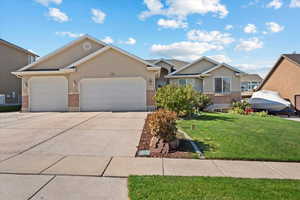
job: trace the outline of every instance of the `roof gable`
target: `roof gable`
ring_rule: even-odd
[[[77,44],[78,44],[83,41],[87,39],[88,39],[103,46],[107,46],[107,44],[88,35],[84,35],[73,41],[52,52],[47,55],[42,57],[36,61],[18,70],[19,71],[24,71],[33,67],[51,58],[52,58],[57,55]]]
[[[30,55],[37,57],[39,57],[38,55],[28,50],[14,44],[2,39],[0,39],[0,43],[4,44],[5,45],[13,48],[23,52]]]
[[[204,56],[199,59],[181,68],[170,74],[171,75],[179,74],[179,73],[184,71],[188,69],[189,68],[190,68],[203,61],[205,61],[211,63],[212,65],[205,68],[201,71],[197,72],[199,73],[203,73],[201,72],[208,70],[206,69],[211,68],[220,64],[220,63],[214,60]]]
[[[276,70],[284,59],[286,59],[290,61],[290,62],[296,64],[294,65],[300,67],[300,62],[299,64],[297,60],[300,56],[300,54],[295,54],[295,56],[292,55],[294,54],[282,54],[276,62],[275,64],[266,76],[262,82],[257,89],[258,90],[260,90],[270,78],[272,75]]]

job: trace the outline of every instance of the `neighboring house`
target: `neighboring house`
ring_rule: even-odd
[[[242,98],[250,98],[252,95],[254,90],[262,83],[263,79],[257,74],[245,74],[241,76],[241,84]]]
[[[155,95],[155,81],[160,75],[161,68],[152,64],[118,48],[104,43],[88,35],[84,35],[76,40],[28,65],[13,73],[22,79],[22,111],[113,111],[148,110],[154,108],[153,96]]]
[[[171,84],[182,85],[186,85],[190,84],[198,91],[208,95],[212,98],[213,104],[210,109],[222,109],[230,107],[230,106],[233,101],[237,101],[241,99],[241,88],[240,79],[243,72],[229,65],[224,63],[220,63],[214,60],[207,57],[202,57],[194,62],[189,64],[173,72],[165,77],[169,79]]]
[[[297,110],[300,111],[300,54],[283,54],[276,63],[257,90],[266,90],[277,91],[283,98],[288,99]]]
[[[174,59],[158,59],[156,60],[147,60],[147,61],[152,63],[157,66],[161,67],[161,73],[159,79],[157,79],[156,83],[156,87],[159,88],[168,84],[169,84],[169,82],[167,78],[165,78],[168,74],[173,72],[189,64],[188,62],[178,60]]]
[[[5,95],[5,102],[1,103],[12,104],[19,104],[21,101],[21,81],[15,76],[10,73],[16,71],[20,66],[24,66],[29,64],[33,62],[39,56],[27,50],[9,42],[2,39],[0,39],[0,95]]]

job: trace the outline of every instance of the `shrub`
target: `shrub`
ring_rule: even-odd
[[[149,125],[150,133],[155,137],[159,139],[161,139],[165,142],[169,142],[175,139],[177,130],[176,125],[177,116],[175,112],[174,112],[161,109],[159,110],[154,112],[149,115]]]
[[[252,115],[260,117],[268,117],[271,115],[268,115],[268,112],[264,111],[260,112],[253,112]]]
[[[193,86],[182,86],[168,85],[158,89],[156,94],[154,98],[156,103],[156,107],[176,112],[178,116],[190,116],[198,110],[202,110],[207,106],[209,105],[211,101],[209,97],[198,92],[191,87]]]
[[[246,112],[242,109],[238,107],[236,107],[232,109],[229,111],[229,113],[234,114],[241,114],[241,115],[245,113]]]
[[[238,102],[233,102],[232,107],[235,108],[239,108],[245,111],[247,108],[251,108],[251,105],[246,101],[236,101]]]

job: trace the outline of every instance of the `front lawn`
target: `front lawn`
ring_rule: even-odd
[[[247,116],[234,114],[220,113],[202,113],[197,119],[189,120],[180,120],[178,123],[179,128],[183,130],[190,135],[193,139],[197,141],[200,147],[204,150],[204,154],[206,158],[215,159],[229,159],[252,160],[294,161],[300,161],[300,123],[279,118],[280,117],[269,117]],[[191,127],[192,125],[196,126],[192,131]]]
[[[281,200],[296,200],[300,199],[300,181],[263,179],[244,179],[232,178],[210,177],[177,177],[155,176],[130,176],[128,182],[129,194],[130,200],[198,200],[202,199],[209,200]]]

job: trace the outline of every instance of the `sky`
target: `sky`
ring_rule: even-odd
[[[4,39],[43,56],[51,52],[84,34],[88,34],[105,42],[119,47],[144,59],[161,58],[173,58],[188,61],[192,61],[203,56],[207,56],[236,67],[248,73],[258,73],[264,77],[282,53],[300,52],[300,0],[157,0],[0,0],[0,38]]]

